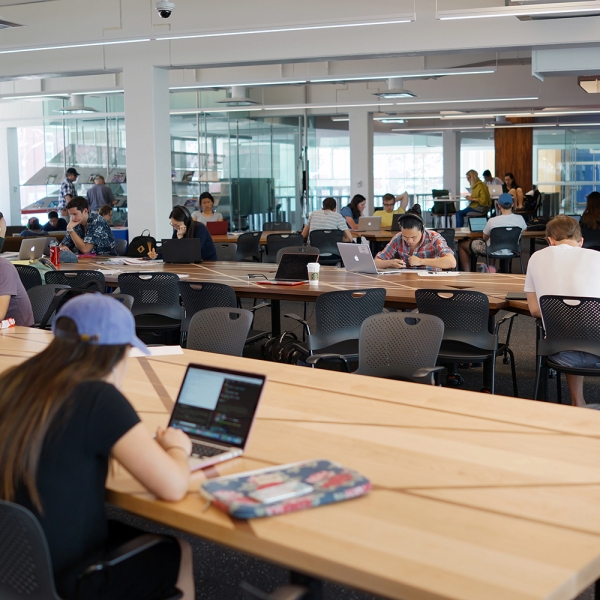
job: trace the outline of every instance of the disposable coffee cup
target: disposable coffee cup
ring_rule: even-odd
[[[315,262],[313,263],[308,263],[307,266],[308,273],[308,277],[310,284],[318,284],[319,280],[320,264]]]

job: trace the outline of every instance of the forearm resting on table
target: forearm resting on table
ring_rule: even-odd
[[[71,230],[70,232],[70,236],[73,243],[81,253],[88,253],[92,251],[94,246],[93,244],[85,243],[75,231]],[[61,248],[69,248],[66,246],[61,244]]]
[[[441,257],[435,258],[426,258],[420,259],[421,265],[439,268],[444,269],[450,269],[456,267],[456,260],[453,254],[448,254]]]
[[[1,296],[0,297],[0,321],[5,319],[9,307],[11,295],[3,295]]]

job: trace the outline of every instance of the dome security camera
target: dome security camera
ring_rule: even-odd
[[[155,8],[160,16],[160,17],[164,19],[168,19],[171,15],[175,8],[175,4],[172,2],[164,1],[160,1],[155,3]]]

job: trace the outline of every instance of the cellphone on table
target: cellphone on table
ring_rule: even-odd
[[[261,489],[256,490],[248,494],[249,497],[263,504],[269,504],[292,498],[299,496],[305,495],[313,491],[313,487],[310,485],[298,480],[292,480],[282,484],[271,486]]]

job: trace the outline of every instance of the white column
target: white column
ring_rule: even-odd
[[[8,225],[21,225],[21,206],[20,197],[18,155],[18,142],[17,129],[13,127],[10,128],[0,128],[0,181],[4,182],[4,185],[0,186],[0,211],[5,217]]]
[[[373,194],[373,125],[372,114],[365,108],[350,108],[349,113],[349,126],[351,173],[351,197],[357,194],[363,195],[367,200],[367,206],[364,213],[370,216],[373,212],[374,201]]]
[[[127,159],[126,167],[127,179],[127,196],[129,235],[130,240],[145,229],[149,229],[152,236],[158,239],[171,237],[172,231],[168,219],[172,206],[169,95],[168,70],[154,67],[142,61],[125,65],[123,74],[124,86]]]
[[[443,157],[443,188],[449,190],[453,195],[458,195],[461,189],[460,184],[460,136],[458,132],[447,130],[442,131]]]

